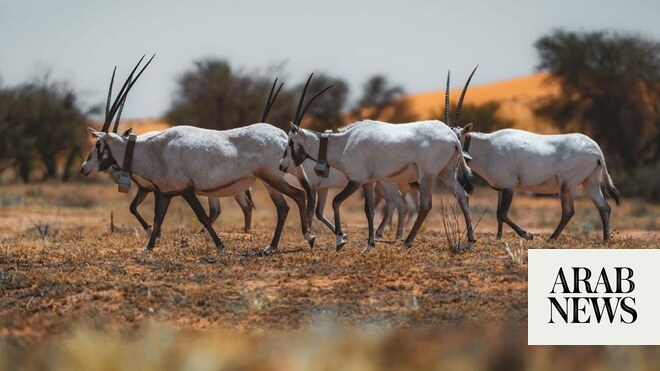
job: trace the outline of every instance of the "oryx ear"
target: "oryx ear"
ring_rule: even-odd
[[[128,129],[124,131],[123,136],[127,136],[131,134],[133,129],[131,126],[129,129],[128,127]]]
[[[291,130],[292,131],[295,133],[298,133],[300,129],[292,122],[290,122]]]
[[[473,125],[473,123],[468,123],[470,124],[465,125],[462,130],[464,132],[461,134],[466,134],[471,131],[472,131]]]
[[[90,127],[87,127],[88,131],[92,137],[93,138],[101,138],[103,132],[96,131],[96,130]]]

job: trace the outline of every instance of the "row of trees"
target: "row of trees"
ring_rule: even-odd
[[[52,80],[47,74],[32,81],[13,87],[0,87],[0,173],[11,168],[24,182],[28,182],[37,169],[43,180],[54,178],[61,175],[63,180],[69,180],[75,167],[74,162],[80,157],[81,149],[84,142],[84,124],[87,114],[80,108],[76,92],[65,83]]]
[[[544,98],[533,107],[537,116],[549,119],[563,132],[575,131],[582,132],[594,138],[605,150],[609,166],[635,183],[639,191],[660,189],[660,176],[653,176],[660,165],[660,43],[640,36],[610,32],[569,32],[558,30],[540,38],[535,45],[539,58],[538,70],[548,72],[560,88],[560,93]],[[12,168],[22,180],[54,178],[60,174],[65,181],[77,166],[87,142],[84,127],[90,113],[81,108],[75,91],[65,83],[53,81],[46,76],[14,87],[0,87],[0,172]],[[180,75],[171,105],[163,117],[172,124],[183,123],[223,130],[259,121],[273,76],[236,69],[227,60],[207,59],[195,62],[191,68]],[[384,75],[374,75],[365,82],[355,102],[349,103],[349,86],[342,78],[319,72],[310,86],[311,94],[331,84],[336,86],[321,96],[308,112],[304,126],[319,130],[341,127],[352,120],[369,118],[398,123],[431,117],[442,118],[442,102],[438,102],[438,109],[421,118],[412,110],[403,88],[390,82]],[[489,131],[512,126],[513,122],[501,118],[499,102],[491,102],[477,106],[468,103],[463,108],[462,123],[476,122],[480,131]],[[304,82],[284,87],[271,113],[269,121],[286,129],[295,112],[299,93]]]
[[[182,74],[178,80],[176,93],[172,105],[165,115],[167,121],[173,123],[189,123],[199,126],[221,130],[228,129],[259,121],[272,81],[272,77],[233,69],[227,60],[207,59],[194,63],[192,69]],[[318,98],[308,111],[305,126],[318,130],[333,129],[343,126],[350,120],[366,117],[393,122],[414,121],[418,117],[411,111],[409,102],[404,99],[406,91],[400,86],[391,84],[384,75],[376,75],[368,79],[364,85],[361,97],[352,106],[348,104],[349,87],[345,81],[338,77],[322,73],[316,74],[309,87],[310,92],[318,91],[334,83],[333,88]],[[298,101],[298,96],[305,82],[283,88],[270,114],[269,121],[285,129],[294,116]]]

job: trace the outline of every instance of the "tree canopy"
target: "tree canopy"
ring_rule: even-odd
[[[597,141],[623,167],[629,171],[638,166],[656,163],[660,158],[660,43],[640,36],[609,31],[589,32],[570,32],[558,30],[539,39],[535,44],[540,60],[537,69],[551,73],[551,80],[558,82],[560,89],[559,94],[543,98],[536,108],[536,113],[555,122],[562,131],[578,131],[587,134]]]

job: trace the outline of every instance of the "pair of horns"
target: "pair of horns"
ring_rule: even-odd
[[[276,91],[275,92],[275,88],[277,84],[278,79],[277,77],[274,81],[269,94],[264,111],[261,117],[261,121],[259,122],[265,123],[269,114],[270,111],[280,91],[283,86],[283,83],[280,83],[280,84]]]
[[[113,71],[107,98],[104,123],[101,131],[107,132],[116,114],[116,119],[112,131],[116,133],[118,129],[120,119],[126,99],[128,93],[140,76],[151,62],[155,56],[155,53],[142,68],[137,75],[133,78],[138,68],[145,57],[145,55],[142,56],[128,77],[111,105],[111,99],[114,80],[116,69],[116,65]]]
[[[309,85],[314,74],[312,73],[309,77],[306,83],[304,88],[297,108],[296,113],[293,124],[299,127],[301,123],[306,111],[309,107],[312,102],[320,95],[334,86],[334,83],[318,92],[313,96],[309,100],[304,106],[303,109],[303,104],[307,89]]]
[[[469,77],[463,89],[457,104],[454,121],[455,125],[458,125],[463,102],[466,92],[472,78],[478,67],[478,64],[472,72]],[[449,111],[450,107],[449,91],[450,79],[450,71],[448,71],[446,87],[445,96],[445,105],[444,120],[446,125],[451,126]]]

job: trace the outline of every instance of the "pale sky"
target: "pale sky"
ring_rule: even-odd
[[[235,66],[251,71],[284,64],[284,81],[290,86],[302,81],[310,72],[323,71],[346,79],[355,98],[366,78],[376,73],[383,73],[411,93],[443,89],[447,69],[452,68],[453,86],[460,86],[475,64],[481,65],[472,83],[481,84],[533,73],[537,60],[533,41],[556,28],[583,31],[610,29],[635,32],[660,40],[660,1],[600,0],[578,1],[440,1],[418,0],[399,1],[367,0],[182,1],[0,0],[0,80],[4,86],[17,84],[46,70],[51,70],[54,77],[70,81],[77,90],[84,94],[83,102],[88,105],[104,102],[113,65],[118,65],[118,76],[122,81],[140,56],[157,52],[156,59],[133,89],[127,102],[124,117],[157,117],[164,113],[172,99],[176,77],[192,66],[192,61],[207,57],[227,58]]]

